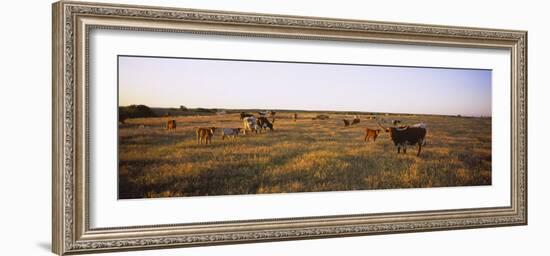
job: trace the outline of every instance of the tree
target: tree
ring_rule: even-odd
[[[180,110],[183,111],[187,111],[188,110],[187,107],[186,107],[182,105],[180,105]]]

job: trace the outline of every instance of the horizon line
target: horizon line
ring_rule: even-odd
[[[353,110],[337,110],[315,109],[299,109],[277,108],[234,108],[212,107],[189,107],[185,106],[186,108],[191,110],[195,109],[220,110],[227,110],[250,111],[262,111],[260,110],[268,111],[283,111],[310,112],[352,112],[359,113],[382,114],[405,115],[422,115],[445,116],[452,116],[475,117],[492,117],[492,115],[482,115],[460,114],[452,114],[430,113],[424,113],[402,112],[389,112]],[[148,107],[152,109],[175,109],[180,112],[182,110],[178,107],[171,107],[151,106],[144,104],[131,104],[129,105],[120,105],[117,107],[128,107],[134,105],[143,105]]]

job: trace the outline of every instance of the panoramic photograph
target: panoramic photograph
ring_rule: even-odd
[[[492,105],[492,71],[487,69],[367,65],[363,64],[324,63],[136,56],[122,56],[118,57],[118,199],[126,199],[283,193],[425,188],[491,185]]]

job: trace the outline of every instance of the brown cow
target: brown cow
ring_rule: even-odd
[[[366,128],[365,130],[365,134],[364,141],[368,142],[370,137],[371,138],[372,138],[374,142],[378,136],[381,130],[379,129],[372,129]]]
[[[274,123],[276,119],[275,120],[276,116],[275,118],[276,114],[276,112],[275,111],[271,111],[270,110],[269,115],[272,119],[272,121],[270,122]]]
[[[211,144],[211,139],[216,129],[216,127],[208,127],[204,128],[200,127],[197,127],[195,128],[197,140],[197,144],[202,144],[203,140],[205,143],[205,145]]]
[[[354,118],[351,124],[352,125],[354,125],[360,123],[360,119],[358,118]]]
[[[295,114],[294,112],[293,117],[294,122],[296,122],[298,118],[298,114],[296,112]]]
[[[167,123],[166,129],[169,130],[176,130],[176,120],[168,120]]]

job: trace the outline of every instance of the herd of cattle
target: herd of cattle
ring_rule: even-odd
[[[421,123],[413,125],[401,125],[401,120],[386,120],[372,116],[367,118],[376,120],[381,129],[365,128],[365,135],[363,141],[368,142],[371,138],[374,143],[382,130],[389,133],[390,137],[397,149],[398,155],[402,151],[406,154],[406,146],[412,146],[416,145],[418,148],[416,156],[419,156],[422,148],[426,142],[427,127],[425,123]],[[195,127],[195,131],[197,144],[210,144],[216,130],[220,129],[222,140],[228,137],[236,138],[239,134],[256,133],[261,133],[268,130],[273,131],[274,127],[276,113],[272,111],[258,112],[258,115],[241,112],[240,117],[243,123],[243,128],[228,128],[206,127]],[[344,127],[360,124],[360,119],[357,115],[351,121],[343,118]],[[176,130],[176,120],[168,120],[166,126],[166,130]],[[312,120],[325,120],[330,117],[327,115],[318,115]],[[392,124],[392,127],[384,127],[381,122],[388,122]],[[298,114],[295,113],[291,116],[295,123],[298,119]]]

